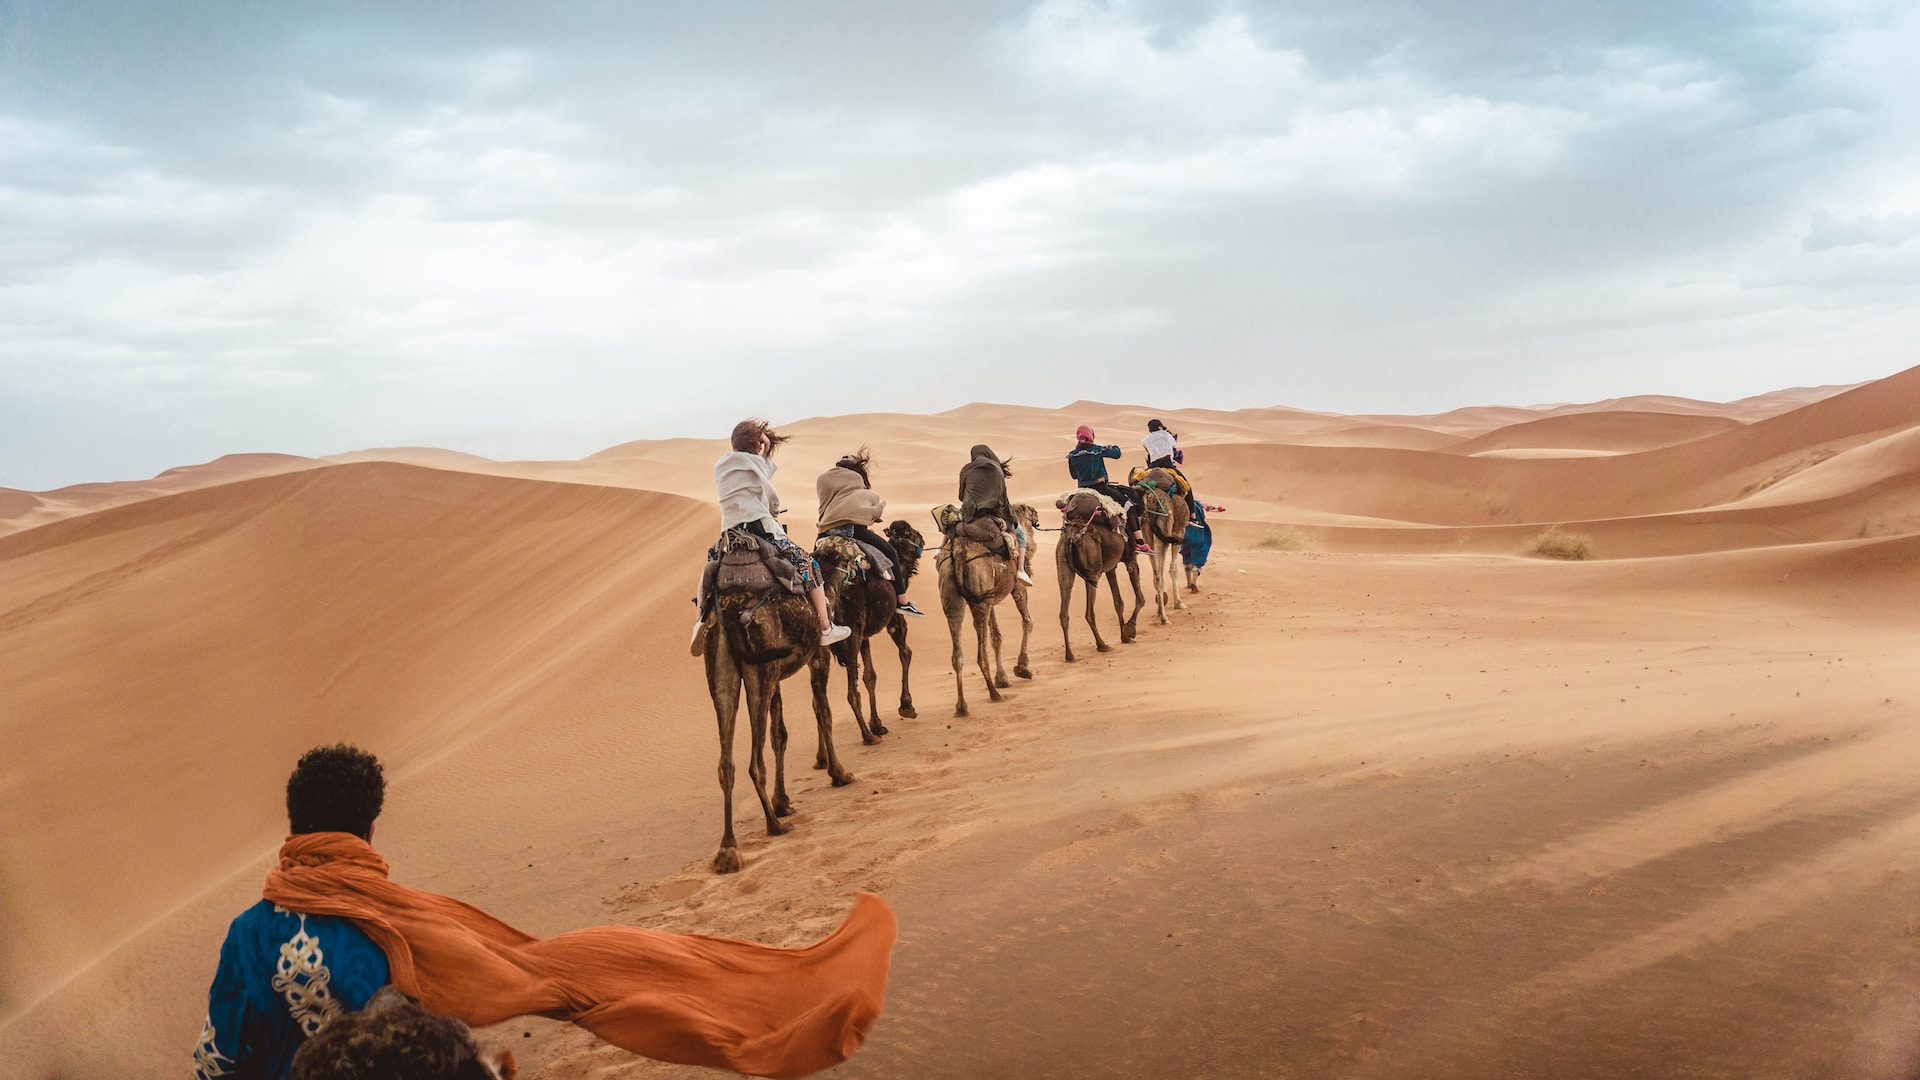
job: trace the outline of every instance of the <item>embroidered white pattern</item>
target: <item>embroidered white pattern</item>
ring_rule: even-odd
[[[196,1080],[209,1080],[213,1078],[230,1075],[221,1063],[232,1064],[233,1060],[220,1053],[215,1042],[215,1029],[209,1017],[204,1024],[202,1033],[193,1055]]]
[[[330,992],[330,976],[319,941],[306,932],[305,916],[301,913],[299,930],[293,938],[281,946],[276,975],[272,977],[271,986],[286,998],[291,1017],[299,1024],[304,1035],[310,1038],[343,1011]]]

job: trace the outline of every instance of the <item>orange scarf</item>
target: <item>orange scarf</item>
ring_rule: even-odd
[[[265,882],[263,897],[292,911],[348,918],[384,951],[394,985],[430,1009],[479,1026],[530,1013],[574,1022],[614,1045],[656,1060],[726,1069],[754,1076],[801,1077],[842,1062],[856,1050],[880,1013],[897,923],[889,906],[875,895],[859,892],[852,912],[834,933],[806,949],[784,949],[745,941],[624,926],[596,927],[538,940],[463,902],[393,884],[385,861],[363,839],[341,832],[289,836]]]

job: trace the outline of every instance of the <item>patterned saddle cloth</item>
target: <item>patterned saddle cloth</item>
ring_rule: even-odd
[[[861,540],[839,527],[822,532],[820,543],[825,544],[830,542],[849,551],[852,558],[859,561],[863,571],[868,567],[875,568],[883,579],[892,580],[894,568],[892,561],[879,549]]]
[[[701,595],[704,599],[703,617],[721,591],[745,591],[760,592],[778,586],[795,595],[805,596],[806,591],[798,570],[773,543],[752,533],[738,528],[727,530],[710,551],[710,558],[703,571]]]

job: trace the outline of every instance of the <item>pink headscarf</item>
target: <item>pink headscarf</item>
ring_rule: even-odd
[[[1095,433],[1091,427],[1083,424],[1076,429],[1076,438],[1078,442],[1085,444],[1092,443],[1095,437]]]

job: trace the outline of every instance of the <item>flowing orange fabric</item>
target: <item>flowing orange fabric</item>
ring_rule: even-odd
[[[801,1077],[845,1061],[859,1046],[880,1013],[897,924],[889,905],[871,893],[858,893],[853,911],[834,933],[806,949],[784,949],[745,941],[624,926],[596,927],[538,940],[465,903],[391,883],[386,862],[363,839],[341,832],[289,836],[263,888],[264,899],[295,911],[349,918],[387,954],[393,983],[428,1008],[478,1026],[531,1013],[574,1022],[614,1045],[657,1060],[727,1069],[754,1076]]]

